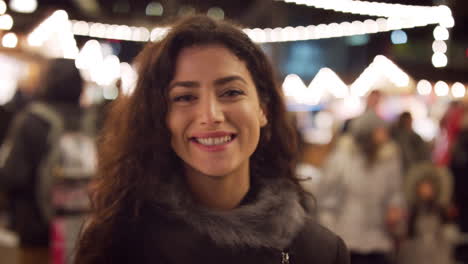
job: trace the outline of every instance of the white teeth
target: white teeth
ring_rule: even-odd
[[[224,144],[230,141],[231,141],[231,136],[223,136],[225,137],[207,138],[196,138],[196,141],[201,144],[211,146],[215,145],[219,145]]]

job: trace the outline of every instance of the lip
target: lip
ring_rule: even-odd
[[[229,145],[237,139],[236,134],[231,132],[219,131],[215,131],[217,132],[205,132],[193,133],[191,137],[189,138],[191,143],[192,143],[198,148],[204,151],[209,152],[217,152],[222,151],[228,148]],[[200,143],[193,139],[196,138],[200,138],[219,137],[223,137],[225,136],[233,136],[232,140],[224,144],[220,145],[207,146]]]

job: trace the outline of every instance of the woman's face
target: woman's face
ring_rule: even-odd
[[[245,63],[239,59],[225,47],[221,45],[204,45],[186,48],[181,51],[176,62],[175,76],[169,86],[169,109],[167,119],[167,124],[171,134],[171,144],[174,151],[184,162],[187,175],[226,176],[233,174],[249,172],[249,159],[258,145],[260,134],[260,128],[267,123],[266,117],[259,103],[259,99],[255,85]]]

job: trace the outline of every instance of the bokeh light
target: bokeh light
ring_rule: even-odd
[[[2,39],[2,45],[7,48],[14,48],[16,47],[18,43],[18,39],[15,33],[10,32],[6,34],[5,34]]]
[[[417,88],[416,86],[417,92],[421,95],[428,95],[430,94],[432,90],[432,86],[430,82],[426,80],[422,79],[424,80],[420,80],[417,84]]]
[[[434,87],[435,94],[438,96],[447,96],[449,92],[449,87],[447,83],[443,81],[437,81]]]
[[[435,52],[432,57],[432,62],[433,66],[438,68],[447,66],[448,61],[447,56],[443,53],[439,52]]]
[[[452,85],[451,90],[451,92],[453,96],[453,97],[457,98],[461,98],[465,96],[466,92],[466,88],[465,87],[462,83],[458,82],[456,82]]]

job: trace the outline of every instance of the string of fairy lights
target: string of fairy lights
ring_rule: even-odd
[[[347,0],[336,1],[318,0],[275,0],[301,5],[347,13],[372,16],[376,16],[376,19],[359,20],[336,23],[279,28],[244,28],[243,31],[254,41],[258,43],[269,43],[332,38],[378,33],[432,25],[436,25],[433,33],[435,39],[432,45],[433,52],[433,64],[437,67],[443,67],[448,63],[445,55],[447,48],[445,41],[449,39],[449,33],[448,29],[454,26],[454,21],[451,10],[446,6],[418,6]],[[44,44],[52,39],[63,57],[79,59],[80,53],[73,35],[86,36],[94,38],[110,39],[145,42],[150,41],[157,41],[163,37],[169,32],[170,28],[166,27],[158,27],[152,28],[113,24],[108,24],[74,20],[69,20],[68,14],[62,10],[58,10],[36,27],[27,38],[28,46],[44,52],[53,52],[55,49],[40,49]],[[13,19],[6,13],[6,4],[0,0],[0,30],[10,30],[13,24]],[[11,32],[3,35],[2,43],[4,47],[15,47],[18,41],[15,34]],[[359,91],[359,85],[365,86],[362,81],[366,79],[362,76],[349,86],[350,91]],[[417,91],[421,94],[428,93],[427,81],[423,80],[417,83]],[[452,88],[454,97],[458,97],[465,88],[461,83],[455,83]],[[433,91],[438,95],[444,96],[445,92],[443,82],[437,82]],[[343,94],[345,89],[331,92],[335,94]],[[344,84],[340,83],[337,87],[344,87]],[[328,75],[333,76],[330,72],[325,71]],[[401,75],[403,80],[408,78]]]
[[[437,6],[421,6],[345,0],[338,1],[316,0],[276,0],[280,1],[346,13],[373,16],[379,17],[375,19],[367,19],[363,21],[358,20],[335,23],[293,27],[261,28],[245,28],[244,32],[254,41],[260,43],[267,43],[322,39],[378,33],[433,25],[437,25],[434,30],[434,41],[432,45],[433,51],[432,62],[435,67],[443,67],[447,65],[447,46],[445,42],[450,38],[448,29],[453,27],[455,22],[449,7],[443,5]],[[76,35],[132,41],[156,41],[161,38],[168,32],[169,28],[157,27],[150,29],[143,27],[133,27],[126,25],[105,24],[73,20],[72,25],[72,31]]]
[[[444,5],[436,6],[423,6],[396,4],[350,0],[331,1],[323,0],[275,0],[278,1],[302,5],[339,12],[380,17],[392,18],[400,23],[399,19],[403,25],[400,29],[405,28],[411,28],[413,23],[416,26],[426,26],[432,24],[438,24],[434,30],[434,41],[432,45],[433,51],[432,62],[435,67],[446,67],[448,60],[446,55],[447,47],[445,41],[449,39],[449,33],[448,29],[453,27],[455,22],[450,8]]]

